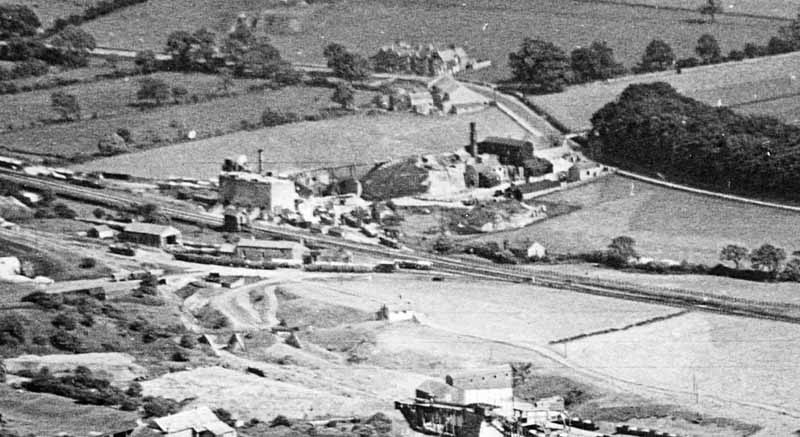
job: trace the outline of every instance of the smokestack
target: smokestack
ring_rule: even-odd
[[[476,129],[476,122],[470,122],[469,127],[469,152],[473,157],[477,157],[478,152],[477,152]]]
[[[262,174],[263,170],[263,149],[258,149],[258,173],[259,175]]]

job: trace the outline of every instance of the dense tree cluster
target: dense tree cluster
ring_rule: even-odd
[[[36,14],[27,6],[18,4],[0,4],[0,39],[7,39],[13,37],[27,37],[34,36],[42,24]]]
[[[625,89],[617,100],[606,105],[592,116],[593,127],[589,140],[590,149],[604,160],[624,166],[665,174],[677,180],[720,190],[763,195],[792,200],[800,199],[800,150],[796,147],[800,140],[800,128],[788,125],[769,117],[739,115],[728,109],[714,107],[680,95],[667,83],[634,84]]]
[[[331,43],[324,48],[323,55],[326,58],[327,66],[333,70],[334,75],[349,81],[362,80],[366,79],[369,75],[371,70],[370,61],[359,54],[348,51],[343,45],[336,43]]]
[[[72,14],[65,18],[60,18],[56,19],[50,32],[57,32],[69,26],[78,26],[85,22],[107,15],[117,10],[130,6],[146,2],[148,0],[102,0],[90,6],[81,14]]]
[[[89,369],[83,366],[79,366],[70,374],[58,377],[52,375],[46,367],[37,372],[30,380],[22,383],[22,387],[28,391],[46,393],[72,398],[81,403],[96,405],[120,405],[133,403],[138,405],[138,400],[121,389],[111,385],[109,380],[96,375]]]

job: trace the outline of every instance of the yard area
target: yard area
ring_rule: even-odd
[[[443,117],[427,117],[406,113],[370,115],[362,112],[349,116],[320,121],[295,123],[252,131],[247,131],[140,152],[101,159],[76,166],[77,170],[121,172],[149,178],[163,178],[171,175],[198,178],[217,177],[223,158],[244,154],[254,160],[258,149],[263,149],[267,170],[282,171],[304,168],[313,168],[371,162],[413,154],[451,151],[465,146],[468,142],[469,121],[477,121],[479,137],[495,135],[522,138],[526,133],[509,118],[494,108],[477,113]],[[219,109],[219,102],[210,102]],[[326,89],[323,99],[328,97]]]
[[[325,88],[295,86],[274,90],[247,92],[247,86],[258,82],[250,81],[237,81],[231,91],[239,94],[228,97],[219,97],[199,103],[172,104],[171,100],[160,107],[144,110],[129,105],[136,103],[137,79],[130,78],[66,87],[68,91],[76,93],[85,118],[76,122],[55,123],[51,121],[34,129],[17,129],[0,134],[0,145],[24,153],[70,158],[79,155],[89,155],[98,151],[98,141],[122,127],[131,131],[134,145],[147,147],[185,139],[187,131],[194,130],[200,138],[242,130],[242,120],[252,124],[260,123],[262,112],[267,108],[307,115],[338,106],[330,101],[332,90]],[[51,120],[57,116],[49,106],[51,90],[0,97],[4,110],[2,118],[19,123],[37,123],[40,118]],[[157,73],[170,85],[183,85],[192,94],[214,93],[218,78],[206,75],[186,75],[175,73]],[[356,102],[360,104],[368,102],[372,94],[358,92]],[[96,111],[98,118],[90,117]]]
[[[713,265],[718,262],[720,249],[727,244],[739,244],[752,249],[766,242],[783,248],[789,253],[800,248],[800,238],[796,231],[800,225],[800,215],[796,213],[716,199],[655,186],[615,176],[611,176],[580,187],[544,196],[540,200],[579,206],[574,212],[533,224],[525,228],[481,236],[475,240],[503,242],[506,238],[512,242],[528,239],[542,243],[549,251],[559,253],[575,253],[604,249],[615,236],[625,235],[635,238],[637,251],[643,256],[659,259],[685,260]]]
[[[400,2],[389,0],[349,0],[279,11],[297,17],[299,30],[270,35],[272,41],[286,58],[294,61],[319,63],[324,61],[322,55],[323,45],[336,41],[370,56],[381,46],[399,40],[415,43],[457,44],[466,47],[471,55],[492,61],[495,67],[476,74],[479,78],[493,80],[507,78],[510,74],[507,64],[508,53],[517,49],[523,38],[529,36],[552,41],[568,51],[596,40],[605,40],[626,66],[631,66],[640,59],[646,45],[653,38],[662,38],[674,48],[678,57],[693,56],[697,39],[704,33],[711,33],[716,37],[725,53],[750,41],[764,44],[783,22],[776,20],[729,16],[720,16],[715,24],[696,24],[699,15],[693,11],[660,10],[615,4],[553,0],[531,2],[524,0],[435,0],[415,0]],[[118,47],[163,49],[168,33],[174,30],[193,30],[205,26],[216,31],[227,30],[241,11],[255,14],[274,7],[255,0],[238,0],[222,4],[209,0],[194,2],[187,0],[151,0],[144,4],[131,7],[84,25],[96,38],[99,45]]]
[[[732,106],[744,112],[778,116],[789,122],[795,121],[797,115],[785,110],[786,101],[796,105],[797,96],[800,92],[800,79],[796,76],[800,69],[800,52],[720,64],[683,70],[681,74],[671,71],[625,77],[605,82],[597,82],[570,87],[562,93],[528,97],[533,103],[563,124],[571,131],[578,132],[591,129],[591,116],[604,105],[616,99],[626,87],[632,84],[659,82],[669,82],[679,93],[712,105]],[[766,99],[778,99],[786,96],[785,101],[757,103]]]

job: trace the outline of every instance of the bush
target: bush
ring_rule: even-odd
[[[287,417],[282,415],[278,415],[271,421],[270,426],[271,427],[275,427],[282,426],[289,427],[293,426],[293,422],[288,418]]]
[[[185,334],[181,337],[180,342],[180,346],[187,349],[192,349],[196,347],[197,346],[197,342],[196,338],[192,335],[188,334]]]
[[[61,308],[64,302],[63,296],[59,294],[48,294],[41,291],[38,291],[25,296],[20,300],[23,302],[28,302],[36,305],[45,310],[57,310]]]
[[[15,315],[0,317],[0,346],[8,346],[12,347],[25,343],[25,332],[26,334],[24,320]]]
[[[80,268],[89,269],[96,267],[97,263],[96,259],[95,259],[91,257],[85,257],[80,260],[79,266]]]
[[[261,120],[263,127],[269,127],[301,121],[301,117],[295,113],[291,112],[287,112],[285,113],[279,110],[268,108],[262,113]]]
[[[83,346],[79,338],[74,335],[64,331],[59,331],[52,335],[51,335],[49,339],[52,346],[60,350],[76,353],[80,352],[82,350]]]
[[[56,216],[60,218],[73,219],[77,217],[77,213],[66,205],[60,202],[53,205],[53,211]]]
[[[69,331],[73,330],[77,327],[77,323],[73,317],[66,313],[59,313],[50,323],[55,327],[59,329],[63,329]]]
[[[145,417],[164,417],[176,413],[179,408],[179,404],[173,400],[161,397],[156,397],[148,396],[143,399],[143,406]]]

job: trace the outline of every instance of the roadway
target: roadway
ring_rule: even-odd
[[[642,288],[635,285],[553,273],[537,272],[534,279],[529,272],[513,266],[504,266],[424,253],[411,253],[374,245],[354,242],[323,235],[262,223],[253,225],[253,229],[282,239],[311,242],[322,245],[341,248],[381,258],[402,258],[431,262],[437,271],[479,278],[515,282],[527,282],[546,287],[609,297],[653,303],[710,312],[796,323],[800,323],[800,305],[777,305],[771,303],[678,289]],[[65,184],[61,182],[29,176],[16,172],[2,169],[0,173],[0,179],[12,181],[31,188],[50,189],[63,196],[124,209],[133,209],[140,203],[140,199],[120,193],[111,193],[101,190]],[[220,226],[224,219],[218,215],[181,209],[167,203],[159,205],[162,212],[174,219],[197,224]]]

